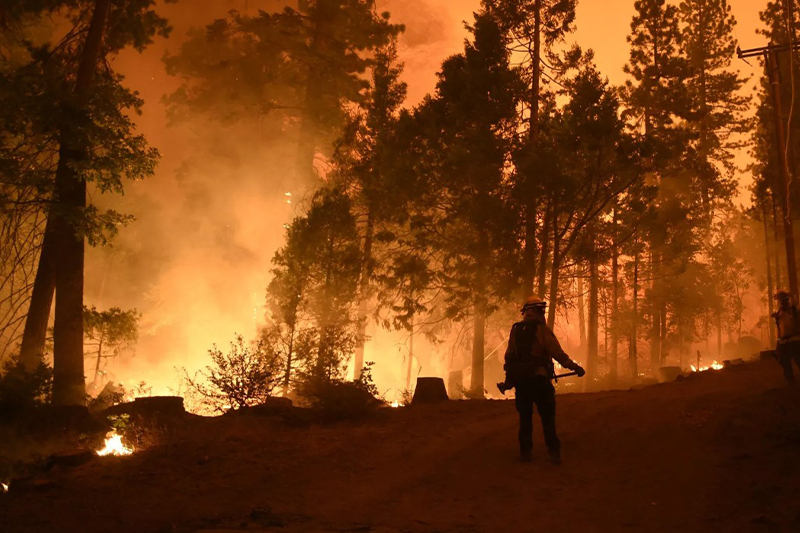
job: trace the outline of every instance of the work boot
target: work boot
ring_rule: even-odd
[[[549,453],[549,461],[554,465],[560,465],[562,464],[560,452],[559,450],[550,450]]]

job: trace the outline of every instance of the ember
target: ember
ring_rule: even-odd
[[[114,431],[112,431],[107,433],[103,449],[96,452],[99,456],[115,455],[113,456],[124,456],[133,454],[133,449],[124,445],[122,441],[122,436]]]
[[[5,483],[0,483],[0,485],[2,488],[2,492],[5,493],[9,491],[9,485]]]

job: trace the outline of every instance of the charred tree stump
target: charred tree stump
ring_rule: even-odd
[[[438,403],[449,399],[445,388],[444,379],[435,377],[418,377],[414,395],[412,400],[412,404]]]

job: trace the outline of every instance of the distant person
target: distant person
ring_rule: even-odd
[[[551,381],[554,376],[553,358],[563,367],[575,371],[580,378],[585,374],[584,369],[565,354],[553,332],[546,324],[544,312],[547,303],[537,298],[531,297],[526,300],[521,310],[524,320],[513,325],[509,337],[508,346],[505,357],[506,382],[497,385],[502,392],[513,387],[516,391],[515,405],[519,415],[519,434],[520,460],[524,462],[530,461],[533,444],[532,431],[533,404],[536,404],[543,426],[545,442],[549,451],[550,461],[555,464],[561,464],[560,441],[557,435],[555,422],[556,410],[555,391]]]
[[[777,325],[778,337],[776,350],[779,361],[783,369],[786,380],[790,383],[795,382],[792,364],[792,359],[800,369],[800,318],[797,307],[792,301],[790,293],[785,290],[778,290],[774,296],[780,306],[773,316]]]

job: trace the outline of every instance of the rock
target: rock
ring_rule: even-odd
[[[682,368],[678,366],[666,366],[658,369],[657,375],[659,383],[663,383],[675,381],[683,372]]]
[[[445,388],[443,379],[436,377],[419,377],[411,404],[436,403],[449,399]]]

